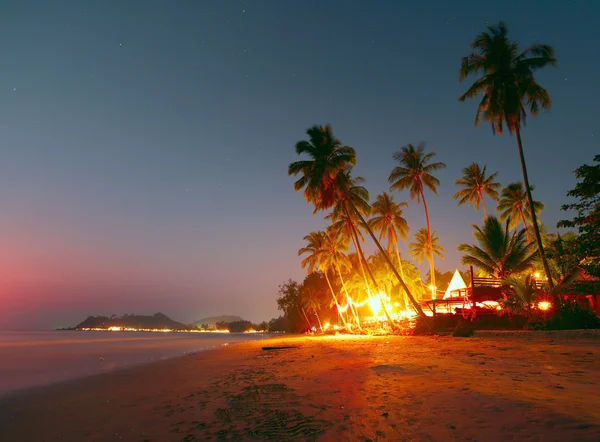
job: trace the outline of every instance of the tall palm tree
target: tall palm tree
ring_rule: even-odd
[[[498,278],[506,278],[511,275],[520,273],[533,268],[539,259],[533,244],[528,244],[525,238],[525,229],[511,232],[509,227],[511,220],[507,219],[503,225],[496,216],[490,216],[484,220],[483,228],[473,224],[475,238],[480,245],[459,244],[457,250],[466,254],[461,258],[462,265],[472,265],[490,276]]]
[[[545,256],[526,167],[521,137],[521,126],[525,125],[527,112],[534,116],[538,115],[540,108],[547,111],[551,106],[551,100],[548,92],[535,81],[533,73],[538,69],[548,66],[555,66],[557,62],[553,48],[547,45],[535,44],[521,52],[518,42],[509,40],[507,36],[508,31],[506,25],[501,22],[497,25],[488,27],[486,32],[479,33],[471,45],[473,52],[462,59],[458,81],[462,81],[470,75],[482,74],[460,98],[461,101],[483,95],[476,114],[475,125],[477,127],[481,119],[491,124],[493,132],[501,134],[505,124],[511,134],[515,132],[526,193],[532,217],[532,223],[541,260],[549,282],[550,288],[554,287],[549,267]]]
[[[483,165],[483,170],[477,162],[474,162],[463,170],[463,176],[455,181],[455,184],[462,187],[454,196],[454,200],[458,200],[458,206],[467,203],[473,206],[475,210],[479,210],[479,204],[482,206],[485,219],[488,216],[484,199],[484,194],[493,200],[498,200],[498,190],[501,186],[498,182],[494,181],[499,173],[496,172],[486,178],[486,171],[487,165]]]
[[[433,231],[430,236],[425,228],[421,228],[414,234],[414,242],[409,244],[409,250],[412,257],[420,264],[426,258],[431,264],[431,260],[434,254],[435,255],[443,259],[443,255],[444,251],[443,247],[439,245],[439,238],[435,235],[437,231]],[[430,273],[433,299],[436,299],[435,277],[433,273],[436,270],[430,271]],[[434,269],[431,265],[430,268]]]
[[[291,163],[288,168],[288,175],[302,175],[294,184],[295,191],[304,190],[304,196],[307,202],[313,204],[315,208],[313,213],[330,208],[334,203],[336,199],[346,195],[350,186],[349,182],[350,174],[343,171],[349,170],[356,162],[355,150],[347,146],[343,146],[339,140],[332,135],[331,126],[314,126],[307,131],[310,141],[301,141],[296,144],[296,153],[309,155],[310,159]],[[354,206],[352,200],[345,200],[345,212],[350,219],[355,214],[364,225],[377,247],[383,252],[383,248],[369,227],[359,209]],[[426,318],[424,312],[412,295],[391,261],[385,253],[390,268],[406,291],[415,309],[420,316]]]
[[[326,233],[322,231],[311,232],[305,236],[306,246],[302,248],[298,251],[298,256],[307,255],[301,262],[301,268],[308,267],[307,271],[308,275],[316,269],[322,271],[325,277],[334,303],[346,328],[348,328],[348,324],[346,320],[328,275],[328,271],[333,267],[333,260],[329,250],[328,239]]]
[[[425,213],[427,228],[427,237],[431,244],[432,238],[432,234],[429,215],[424,193],[424,185],[436,195],[439,181],[432,173],[446,167],[443,162],[430,162],[436,154],[434,152],[424,153],[425,147],[424,143],[420,143],[417,147],[409,144],[401,148],[401,150],[393,154],[393,158],[401,164],[394,168],[389,177],[390,187],[390,191],[396,190],[401,191],[405,189],[410,189],[410,195],[412,200],[416,199],[418,203],[422,201]],[[431,275],[434,275],[434,258],[432,253],[429,259]],[[433,276],[432,284],[435,286],[435,277]]]
[[[500,220],[504,221],[510,218],[511,222],[510,229],[516,228],[520,218],[526,231],[527,242],[531,242],[528,226],[528,221],[531,222],[531,213],[527,201],[527,196],[525,191],[521,182],[515,182],[509,184],[502,189],[500,198],[496,209],[500,214]],[[533,205],[536,215],[540,213],[544,208],[544,203],[537,201],[533,201]],[[534,186],[531,186],[531,190],[534,191]]]
[[[403,216],[403,208],[408,207],[408,203],[404,202],[395,203],[393,197],[384,191],[382,194],[378,195],[372,206],[372,212],[374,216],[368,220],[370,227],[376,232],[380,232],[379,241],[387,237],[387,251],[389,255],[395,250],[399,268],[402,278],[405,279],[398,245],[399,237],[406,241],[408,240],[408,235],[410,231],[407,221]]]

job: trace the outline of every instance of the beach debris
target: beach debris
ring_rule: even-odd
[[[269,346],[262,347],[262,350],[265,351],[282,350],[285,349],[289,349],[300,348],[297,346],[275,346],[269,347],[271,346]]]

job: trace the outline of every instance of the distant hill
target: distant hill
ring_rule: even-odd
[[[206,324],[210,327],[214,327],[217,322],[225,322],[227,323],[239,321],[244,321],[244,319],[238,316],[230,315],[223,315],[221,316],[209,317],[198,320],[193,323],[199,328],[202,324]]]
[[[191,327],[171,319],[163,313],[157,313],[151,316],[127,314],[120,317],[115,315],[110,317],[102,316],[90,316],[85,320],[76,326],[77,329],[84,328],[97,328],[122,327],[141,329],[166,329],[179,330],[190,329]]]

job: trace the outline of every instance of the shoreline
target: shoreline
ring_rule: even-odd
[[[115,336],[114,331],[110,337],[97,336],[92,339],[76,339],[72,336],[68,339],[55,339],[54,331],[49,331],[48,339],[36,331],[37,339],[31,340],[12,340],[0,341],[0,358],[7,357],[6,362],[0,365],[0,374],[4,373],[0,383],[0,399],[18,394],[30,390],[116,372],[183,357],[202,352],[217,350],[226,346],[235,346],[240,343],[272,339],[270,334],[251,334],[233,333],[216,336],[211,335],[209,340],[202,339],[198,340],[190,336],[190,340],[179,340],[174,334],[151,336],[147,333],[134,336]],[[22,369],[27,374],[20,375]],[[25,358],[20,363],[18,358]]]
[[[600,440],[600,411],[596,405],[600,382],[599,333],[554,332],[550,335],[520,334],[491,335],[483,333],[470,338],[380,336],[280,336],[268,339],[270,346],[288,345],[297,348],[269,351],[261,350],[263,342],[259,340],[165,360],[18,392],[0,398],[0,440],[94,441],[113,440],[151,441],[276,439],[281,440],[501,440]]]

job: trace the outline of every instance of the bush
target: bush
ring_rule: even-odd
[[[549,319],[544,326],[548,330],[562,330],[585,329],[596,329],[600,328],[600,318],[596,313],[589,309],[583,308],[576,302],[569,302],[562,305]]]
[[[475,330],[474,324],[472,322],[468,321],[460,320],[457,324],[453,334],[454,337],[470,337],[474,334]]]

